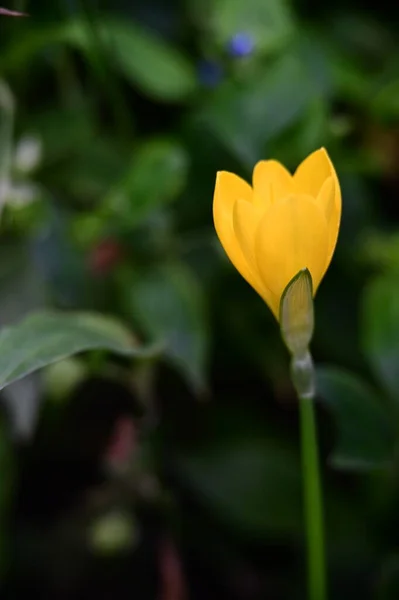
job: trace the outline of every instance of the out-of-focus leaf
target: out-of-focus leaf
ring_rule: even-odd
[[[92,204],[102,199],[109,189],[122,174],[127,164],[127,149],[110,136],[103,133],[100,136],[95,123],[95,112],[90,104],[80,104],[72,109],[45,110],[36,117],[30,118],[30,130],[41,140],[44,150],[43,160],[40,169],[41,180],[45,180],[47,187],[65,197],[70,196],[81,204],[88,201]]]
[[[277,152],[284,156],[287,164],[298,165],[303,158],[318,148],[326,144],[326,140],[328,140],[328,112],[326,104],[321,98],[314,100],[305,110],[299,121],[294,128],[290,128],[269,145],[270,151],[268,155],[273,156]]]
[[[314,99],[315,89],[302,62],[293,56],[284,56],[270,68],[259,73],[259,75],[243,82],[228,81],[218,89],[198,116],[199,125],[208,129],[222,143],[250,168],[261,156],[266,155],[266,145],[275,137],[299,120],[301,116]]]
[[[0,80],[0,212],[6,201],[9,184],[9,180],[12,161],[12,143],[14,119],[14,98],[6,83]]]
[[[376,116],[388,119],[397,119],[399,115],[399,79],[396,79],[383,86],[374,97],[371,104],[371,108]]]
[[[197,84],[195,68],[183,54],[169,44],[133,22],[118,20],[104,16],[96,26],[102,51],[106,52],[108,61],[129,80],[152,97],[166,101],[179,101],[185,99],[195,91]],[[18,70],[37,53],[54,44],[69,44],[88,54],[93,52],[90,26],[82,20],[72,20],[60,26],[41,30],[37,29],[25,34],[16,44],[6,48],[0,60],[0,69]]]
[[[181,52],[136,24],[131,22],[106,19],[104,23],[104,33],[111,58],[119,68],[131,82],[139,86],[143,91],[156,98],[166,101],[176,101],[184,99],[195,92],[197,85],[195,68]]]
[[[353,102],[364,104],[365,99],[369,98],[372,93],[372,83],[366,72],[352,61],[345,56],[337,55],[332,62],[332,68],[334,75],[335,88],[339,93],[341,97]]]
[[[220,419],[215,418],[210,431],[205,433],[206,441],[192,450],[176,455],[175,462],[178,470],[186,483],[191,486],[200,502],[206,505],[226,524],[235,528],[246,536],[260,538],[269,535],[290,536],[300,534],[302,526],[302,499],[299,458],[294,449],[286,445],[284,439],[268,436],[266,423],[261,426],[251,418],[225,412]]]
[[[0,57],[0,71],[7,73],[11,71],[18,71],[26,67],[28,63],[34,56],[53,44],[58,44],[66,41],[65,30],[65,25],[61,26],[41,28],[35,29],[25,30],[23,36],[17,37],[8,44],[3,50]]]
[[[392,424],[392,413],[389,406],[385,403],[358,377],[342,369],[331,367],[317,369],[317,389],[321,399],[335,417],[337,434],[336,446],[330,459],[332,464],[338,468],[353,470],[364,470],[376,468],[386,465],[393,458],[394,442],[394,428]]]
[[[173,263],[145,270],[125,278],[124,292],[126,309],[133,318],[137,319],[137,323],[151,339],[163,340],[166,356],[184,375],[195,391],[199,392],[203,390],[205,385],[205,366],[208,341],[208,330],[205,313],[202,291],[193,275],[183,264]]]
[[[71,393],[88,375],[88,370],[84,362],[75,356],[71,356],[57,362],[46,367],[43,372],[43,383],[46,391],[46,395],[50,396],[54,400],[60,402],[69,397]]]
[[[292,46],[292,53],[300,59],[308,75],[311,84],[318,93],[314,98],[315,102],[319,102],[325,98],[331,96],[335,93],[333,77],[333,71],[331,63],[334,57],[324,35],[321,33],[319,28],[306,27],[301,29],[295,37],[295,41]]]
[[[331,22],[330,31],[337,47],[343,49],[348,55],[357,56],[362,56],[368,59],[380,60],[386,57],[390,57],[395,51],[395,39],[393,34],[377,19],[370,18],[364,11],[338,11],[336,16]]]
[[[160,138],[145,142],[135,153],[131,164],[120,182],[110,193],[105,202],[107,212],[120,214],[130,226],[143,220],[155,209],[171,200],[176,198],[183,189],[187,179],[188,161],[187,154],[180,144],[166,139]]]
[[[360,258],[365,263],[373,266],[380,270],[388,271],[390,273],[399,273],[399,232],[393,232],[388,234],[386,231],[376,231],[369,231],[364,237],[364,242],[361,247]]]
[[[399,279],[388,275],[378,277],[371,281],[364,291],[362,311],[361,329],[363,349],[374,371],[383,385],[395,400],[399,403]]]
[[[44,110],[30,118],[30,129],[39,139],[42,143],[44,152],[42,160],[46,162],[44,166],[52,166],[59,161],[66,157],[68,158],[83,146],[87,146],[91,142],[96,138],[96,132],[93,106],[79,104],[79,108],[64,108],[60,107]]]
[[[43,367],[76,353],[94,349],[102,349],[128,356],[147,357],[157,352],[156,346],[150,347],[140,346],[128,330],[115,320],[92,313],[48,313],[44,312],[31,315],[18,324],[3,329],[0,334],[0,389]]]
[[[123,172],[127,160],[117,155],[121,150],[113,140],[105,137],[101,140],[93,139],[85,145],[83,141],[69,158],[53,170],[53,174],[48,173],[48,178],[60,190],[71,195],[82,204],[86,201],[92,202],[98,202]]]
[[[43,279],[40,272],[35,263],[31,244],[21,240],[6,238],[0,242],[0,331],[11,324],[19,321],[29,313],[40,310],[45,303],[45,288]],[[2,396],[2,404],[5,408],[9,417],[8,430],[13,439],[25,437],[30,435],[36,422],[41,400],[40,380],[35,374],[9,386]]]
[[[238,33],[244,33],[252,38],[255,48],[260,51],[269,52],[279,48],[287,39],[293,28],[293,18],[286,0],[245,0],[215,0],[212,4],[212,14],[210,18],[210,25],[215,34],[217,41],[224,46]]]

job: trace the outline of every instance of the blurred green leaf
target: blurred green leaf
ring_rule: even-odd
[[[125,278],[123,293],[127,312],[135,319],[137,323],[150,338],[164,341],[166,357],[182,372],[197,393],[204,390],[206,377],[206,358],[208,342],[208,327],[206,319],[203,294],[201,289],[193,275],[183,264],[171,263],[147,269],[136,274],[131,274]]]
[[[3,48],[0,58],[0,71],[7,73],[13,71],[19,71],[26,67],[33,57],[51,45],[63,43],[66,41],[65,29],[64,25],[60,26],[42,28],[33,28],[25,31],[22,37],[17,36]]]
[[[270,150],[269,155],[272,156],[278,153],[285,157],[286,164],[298,165],[304,157],[314,151],[314,149],[325,145],[328,138],[328,112],[325,101],[320,98],[313,101],[304,111],[298,122],[294,126],[289,128],[273,142],[269,146]]]
[[[80,149],[82,145],[87,147],[89,143],[92,143],[96,136],[95,115],[94,108],[89,102],[87,106],[80,103],[75,108],[63,108],[59,106],[52,108],[43,110],[38,113],[31,116],[29,122],[29,126],[34,135],[38,137],[43,144],[44,152],[43,159],[51,166],[56,162],[70,155]]]
[[[397,79],[389,82],[378,91],[372,100],[371,105],[372,110],[376,116],[387,119],[397,119],[399,116],[399,74]]]
[[[362,346],[371,366],[381,382],[394,399],[399,403],[399,280],[395,277],[384,275],[372,280],[363,292],[363,301],[361,326]]]
[[[257,50],[265,52],[270,52],[280,47],[287,39],[293,28],[293,17],[288,4],[285,0],[245,0],[215,0],[212,4],[212,14],[210,18],[210,25],[220,45],[224,46],[238,33],[245,33],[251,37]]]
[[[385,57],[390,57],[396,48],[394,35],[378,19],[370,18],[369,14],[365,11],[337,11],[335,17],[331,20],[329,33],[334,37],[336,47],[344,50],[347,55],[351,55],[355,57],[361,56],[368,60],[372,59],[379,61]]]
[[[0,209],[2,209],[6,197],[12,161],[13,132],[14,124],[14,110],[15,110],[13,94],[6,83],[0,80]]]
[[[370,97],[373,91],[372,82],[365,69],[360,67],[352,60],[337,53],[332,62],[332,68],[334,76],[334,84],[336,89],[341,97],[353,103],[354,102],[364,105],[366,99]]]
[[[88,375],[88,367],[82,360],[73,356],[71,356],[49,365],[45,369],[44,367],[42,380],[46,391],[46,395],[57,401],[62,401],[70,397],[73,390],[80,384],[81,384]]]
[[[79,102],[72,108],[41,111],[38,116],[32,116],[29,121],[29,130],[35,134],[41,140],[44,150],[43,163],[40,168],[40,180],[45,182],[47,187],[64,198],[70,196],[81,204],[85,202],[98,203],[109,189],[122,174],[127,165],[126,148],[110,135],[98,130],[95,107],[90,102],[86,103]],[[129,142],[129,151],[131,146]]]
[[[126,163],[126,159],[117,155],[122,150],[112,139],[104,137],[100,140],[93,139],[85,144],[83,139],[78,145],[71,156],[61,164],[54,168],[52,174],[48,174],[47,178],[64,193],[69,193],[82,204],[86,201],[98,204],[109,188],[122,173]]]
[[[154,98],[171,102],[184,100],[195,92],[197,85],[195,68],[180,50],[133,22],[118,20],[104,15],[100,23],[96,23],[96,33],[102,44],[102,51],[106,53],[110,63],[132,83]],[[53,45],[66,43],[90,55],[95,50],[92,46],[93,37],[88,24],[82,19],[71,20],[60,26],[43,29],[34,29],[6,48],[0,60],[0,69],[11,70],[19,70],[36,54]]]
[[[115,320],[97,314],[83,313],[68,314],[64,313],[43,313],[32,314],[18,324],[3,329],[0,334],[0,389],[43,367],[76,353],[94,349],[102,349],[128,356],[144,357],[153,355],[157,350],[153,347],[144,347],[139,345],[130,332]]]
[[[29,311],[40,309],[44,300],[43,283],[37,270],[32,260],[33,256],[32,246],[25,240],[2,236],[0,240],[0,303],[1,307],[0,316],[0,328],[13,322]]]
[[[184,99],[193,94],[197,87],[197,81],[195,68],[181,52],[143,28],[131,22],[105,19],[104,32],[111,58],[119,68],[132,83],[137,85],[145,92],[157,99],[168,101],[176,101]]]
[[[389,272],[390,274],[399,273],[399,232],[395,231],[388,233],[386,231],[370,230],[363,236],[361,249],[359,253],[359,258],[366,264],[371,265],[381,271],[382,270]]]
[[[266,145],[290,126],[297,122],[315,98],[315,88],[307,71],[302,62],[293,56],[289,55],[281,58],[268,69],[264,69],[244,82],[228,81],[219,88],[198,115],[199,126],[207,128],[222,143],[250,168],[262,156],[266,155]]]
[[[110,193],[105,201],[105,212],[116,213],[123,217],[130,226],[144,220],[153,211],[160,206],[176,198],[184,188],[187,179],[188,163],[188,157],[181,145],[176,142],[162,138],[157,138],[146,142],[140,146],[134,154],[132,162],[122,179]]]
[[[335,92],[334,87],[332,63],[334,59],[334,54],[326,41],[325,37],[318,27],[304,26],[303,24],[290,47],[292,53],[300,59],[308,75],[311,84],[318,93],[314,98],[315,103],[320,102],[327,97],[333,96]]]
[[[261,425],[244,413],[225,412],[216,415],[210,428],[204,435],[204,443],[196,446],[195,450],[186,450],[176,456],[175,463],[185,482],[191,486],[199,500],[211,509],[224,523],[237,529],[245,536],[259,538],[269,535],[290,536],[300,534],[302,526],[302,499],[299,458],[295,450],[288,445],[283,437],[277,438],[268,435],[266,422]]]
[[[317,389],[322,401],[335,417],[337,434],[336,446],[330,460],[335,467],[348,470],[366,470],[385,466],[393,457],[395,435],[390,407],[383,403],[376,393],[365,384],[360,378],[349,372],[335,367],[325,367],[317,370]]]

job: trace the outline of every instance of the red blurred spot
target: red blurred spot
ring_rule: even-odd
[[[182,565],[175,545],[172,539],[166,537],[161,540],[159,548],[160,572],[160,583],[161,589],[157,600],[186,600],[187,596],[187,591],[183,574]]]
[[[0,15],[3,15],[15,17],[24,17],[28,16],[26,13],[10,10],[3,8],[0,7]]]
[[[122,248],[118,241],[111,239],[105,239],[98,244],[92,251],[89,258],[89,263],[91,271],[96,275],[99,276],[108,274],[121,260],[123,256]]]
[[[121,417],[116,422],[112,438],[107,450],[105,459],[108,465],[116,469],[122,468],[126,466],[134,451],[137,442],[136,429],[135,425],[132,419],[128,417]]]

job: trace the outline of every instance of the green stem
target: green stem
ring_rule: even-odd
[[[305,397],[299,397],[300,411],[301,443],[303,487],[307,537],[308,573],[308,600],[326,600],[326,587],[323,514],[322,496],[320,480],[317,437],[313,398]]]

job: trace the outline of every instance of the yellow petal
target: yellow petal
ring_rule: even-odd
[[[264,160],[258,162],[254,168],[253,173],[254,203],[266,209],[273,203],[288,195],[292,190],[292,176],[286,168],[282,164],[275,160]]]
[[[328,224],[333,214],[335,202],[335,183],[332,175],[325,180],[317,197],[317,203],[323,211],[325,215]]]
[[[237,199],[244,199],[250,202],[252,199],[252,188],[243,180],[234,174],[227,172],[219,172],[217,175],[214,194],[213,209],[214,225],[219,239],[224,249],[230,260],[243,277],[254,287],[254,279],[252,275],[248,264],[243,254],[235,234],[233,226],[233,207]]]
[[[326,220],[322,211],[311,197],[303,195],[293,195],[273,205],[263,217],[257,229],[255,245],[255,252],[259,273],[264,284],[275,296],[277,305],[274,306],[274,312],[278,314],[281,295],[290,280],[302,269],[308,268],[312,276],[313,288],[315,292],[325,272],[328,249],[328,233]]]
[[[243,200],[237,200],[234,206],[233,213],[233,226],[237,241],[247,262],[252,279],[252,285],[269,306],[272,302],[272,297],[270,292],[264,285],[257,271],[257,266],[255,256],[255,237],[257,228],[262,215],[252,204]]]
[[[298,167],[293,177],[294,180],[295,190],[298,193],[308,194],[316,198],[320,191],[323,184],[327,178],[336,174],[325,148],[321,148],[308,156]]]
[[[251,186],[243,179],[233,173],[225,171],[221,171],[217,173],[215,188],[215,195],[218,194],[218,201],[223,205],[224,209],[232,214],[234,204],[237,199],[242,199],[251,202],[253,191]]]
[[[317,198],[317,203],[323,210],[327,220],[328,238],[327,268],[328,267],[335,249],[338,236],[341,212],[341,199],[338,180],[337,177],[329,177],[324,183]]]
[[[243,253],[247,261],[251,265],[255,265],[254,255],[255,239],[255,234],[261,215],[256,210],[253,205],[248,202],[239,199],[235,202],[233,210],[233,225],[234,231]]]

